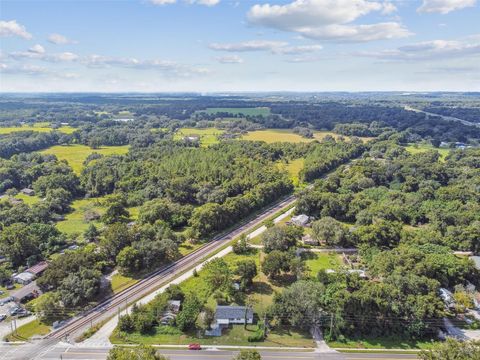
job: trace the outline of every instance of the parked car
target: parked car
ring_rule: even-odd
[[[197,343],[191,343],[193,344],[189,344],[188,347],[189,350],[201,350],[201,345]]]
[[[11,296],[1,299],[0,300],[0,306],[2,306],[12,301],[14,301],[14,298]]]
[[[7,290],[11,290],[15,289],[15,287],[13,283],[9,283],[5,285],[5,287]]]
[[[1,322],[6,319],[7,315],[5,314],[0,314],[0,322]]]

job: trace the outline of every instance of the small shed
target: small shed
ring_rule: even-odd
[[[35,191],[33,189],[27,188],[25,188],[21,190],[21,194],[22,193],[29,196],[33,196],[35,195]]]
[[[308,216],[304,214],[302,214],[292,217],[291,222],[292,223],[295,225],[304,227],[308,225],[310,219],[309,216]]]

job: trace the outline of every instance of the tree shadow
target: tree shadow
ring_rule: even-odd
[[[254,281],[252,286],[251,288],[251,292],[253,293],[257,293],[263,295],[270,295],[273,293],[273,289],[270,284],[267,283],[262,281]]]

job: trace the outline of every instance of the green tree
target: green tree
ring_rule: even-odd
[[[245,234],[243,234],[238,241],[233,244],[232,249],[235,254],[247,254],[250,250],[250,248],[248,244],[247,238]]]
[[[130,214],[121,201],[113,201],[107,208],[105,212],[101,218],[105,224],[124,223],[129,222]]]
[[[84,236],[85,240],[92,242],[96,240],[99,236],[99,232],[96,226],[92,223],[90,223],[86,231],[85,229]]]
[[[262,235],[262,244],[264,245],[264,249],[266,253],[276,250],[285,251],[294,246],[295,246],[297,241],[301,236],[303,232],[302,228],[294,226],[275,226],[267,229]]]
[[[283,272],[288,272],[290,269],[290,263],[291,257],[288,253],[276,250],[275,250],[266,255],[262,263],[262,270],[264,274],[273,279],[279,276]]]
[[[422,360],[476,360],[480,359],[480,342],[469,341],[465,342],[461,342],[451,338],[447,338],[446,342],[437,345],[431,350],[425,350],[420,353],[419,356]]]
[[[132,236],[127,225],[122,223],[114,223],[107,227],[105,231],[103,231],[102,238],[100,241],[100,246],[104,251],[107,256],[111,259],[114,260],[120,251],[125,247],[131,244],[132,240]]]
[[[255,350],[242,350],[235,356],[234,356],[233,360],[261,360],[262,358],[259,352]]]
[[[237,263],[237,268],[236,266],[235,274],[239,276],[240,277],[241,285],[242,289],[245,289],[251,286],[253,282],[253,278],[257,275],[257,269],[256,264],[254,260],[248,259],[249,260],[244,260]]]
[[[107,360],[168,360],[168,358],[162,355],[158,354],[156,349],[151,346],[147,345],[143,345],[136,347],[130,347],[128,348],[115,346],[110,350],[108,355]]]
[[[134,274],[140,270],[142,262],[141,261],[141,255],[137,250],[130,246],[127,246],[121,250],[116,257],[116,262],[120,269],[119,269],[122,274]]]
[[[211,290],[225,290],[229,288],[232,282],[231,272],[228,265],[223,258],[217,258],[208,262],[203,266],[203,270],[205,274],[205,280],[209,286]]]
[[[52,323],[54,320],[62,318],[65,314],[65,310],[61,303],[61,298],[59,292],[52,291],[44,294],[38,298],[35,302],[34,311],[38,318],[43,322],[48,323]]]
[[[348,243],[348,230],[346,226],[331,217],[324,217],[312,223],[312,237],[321,243],[325,243],[331,246],[346,246]]]

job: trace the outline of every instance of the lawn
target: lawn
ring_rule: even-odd
[[[342,260],[340,255],[336,253],[322,253],[309,252],[301,255],[306,258],[305,265],[309,268],[311,276],[315,277],[320,270],[333,269],[333,270],[338,269],[342,266]]]
[[[313,131],[314,137],[312,138],[305,138],[297,134],[293,133],[293,130],[289,129],[267,129],[263,130],[260,130],[249,132],[241,137],[242,140],[257,141],[264,141],[268,143],[281,142],[290,142],[292,143],[309,142],[316,140],[321,140],[329,135],[335,138],[339,138],[341,136],[333,132],[325,131]],[[362,138],[366,141],[369,138]]]
[[[113,275],[111,279],[111,287],[114,294],[118,293],[127,288],[133,285],[139,281],[140,280],[136,279],[121,275],[122,274],[116,273],[118,274]]]
[[[270,115],[270,109],[267,107],[256,107],[252,108],[206,108],[208,109],[201,111],[210,114],[214,114],[220,112],[235,114],[235,115],[242,114],[246,116],[257,116],[259,115],[266,116]]]
[[[333,348],[337,348],[352,349],[356,348],[361,349],[406,349],[404,350],[413,349],[430,349],[439,343],[432,340],[418,340],[404,339],[397,337],[363,337],[361,338],[347,339],[341,342],[335,341],[328,342],[328,345]]]
[[[142,335],[138,333],[126,334],[125,337],[119,335],[116,329],[110,338],[111,343],[133,343],[157,345],[160,344],[186,345],[192,343],[200,343],[204,345],[215,345],[260,346],[283,347],[300,347],[311,348],[315,346],[310,334],[284,329],[272,330],[265,341],[256,343],[248,342],[248,337],[254,333],[256,326],[250,324],[245,330],[243,325],[235,325],[224,331],[222,337],[211,337],[199,338],[192,334],[185,334],[180,332],[175,328],[167,327],[169,334],[156,333],[148,335]]]
[[[200,142],[201,146],[207,146],[218,143],[219,141],[217,136],[225,132],[223,130],[215,128],[202,128],[204,129],[196,128],[180,128],[176,133],[174,137],[175,140],[180,140],[187,136],[197,136],[200,138]]]
[[[29,339],[34,336],[44,336],[50,332],[50,326],[47,325],[41,322],[37,319],[32,321],[17,328],[16,334],[11,334],[6,337],[8,341],[23,341]]]
[[[436,148],[431,145],[427,144],[412,144],[405,147],[405,148],[409,153],[414,154],[425,152],[430,150],[434,150],[438,152],[440,155],[440,159],[441,161],[445,161],[446,156],[450,153],[450,149],[444,148]]]
[[[182,256],[185,256],[189,254],[197,249],[203,245],[205,245],[201,243],[197,243],[193,244],[188,242],[183,242],[183,243],[179,245],[179,251]]]
[[[67,214],[64,220],[57,222],[57,228],[62,232],[69,234],[83,233],[88,227],[89,223],[85,221],[84,216],[87,211],[93,211],[97,212],[101,215],[104,211],[104,207],[99,204],[100,198],[92,198],[88,199],[80,199],[74,200],[71,206],[73,211]],[[92,222],[96,225],[100,225],[99,221]]]
[[[52,127],[48,127],[48,123],[40,123],[38,124],[33,126],[27,125],[25,125],[17,127],[0,127],[0,135],[23,131],[49,132],[53,131]],[[63,126],[56,129],[55,130],[56,130],[63,133],[69,134],[73,133],[73,132],[78,129],[68,126]],[[38,126],[38,125],[42,125],[43,126]]]
[[[128,153],[129,145],[121,146],[105,146],[98,149],[93,149],[87,146],[83,145],[76,144],[74,145],[64,145],[54,146],[40,152],[46,154],[51,154],[56,155],[58,159],[62,160],[66,160],[73,169],[75,173],[80,174],[83,167],[84,162],[90,154],[95,153],[107,156],[110,155],[123,155]]]

